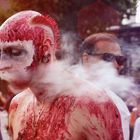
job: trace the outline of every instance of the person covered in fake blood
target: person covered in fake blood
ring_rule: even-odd
[[[15,140],[63,140],[122,140],[124,139],[119,111],[111,99],[107,95],[105,91],[96,89],[85,81],[78,79],[69,73],[70,75],[64,78],[64,82],[73,81],[73,87],[83,93],[78,96],[74,93],[74,90],[70,84],[66,85],[62,85],[58,79],[63,77],[67,71],[62,71],[61,75],[57,75],[55,82],[47,81],[47,85],[43,80],[44,76],[46,81],[49,76],[49,70],[48,70],[55,61],[55,51],[58,46],[59,33],[56,22],[50,16],[44,16],[37,12],[33,11],[22,11],[11,17],[2,24],[0,28],[0,46],[1,50],[0,71],[1,78],[8,81],[13,88],[23,91],[18,94],[12,99],[9,111],[9,125],[12,139]],[[52,68],[51,74],[55,76],[56,75]],[[56,87],[60,90],[55,90],[55,87]],[[56,71],[60,71],[59,67]],[[54,85],[57,83],[59,87]],[[83,89],[83,86],[88,87]]]

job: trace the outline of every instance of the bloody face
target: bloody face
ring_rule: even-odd
[[[0,64],[0,74],[1,78],[10,82],[15,81],[27,81],[29,77],[29,70],[27,70],[27,67],[31,65],[32,61],[33,61],[34,49],[32,41],[19,41],[15,42],[1,42],[0,45],[0,57],[1,55]]]
[[[24,11],[18,13],[14,15],[8,19],[1,25],[0,30],[0,77],[5,80],[13,84],[14,83],[17,85],[26,85],[31,80],[33,75],[34,75],[34,70],[38,67],[40,63],[49,61],[45,60],[45,55],[49,56],[51,60],[54,53],[54,49],[56,45],[55,37],[55,33],[53,29],[56,29],[57,33],[57,29],[55,23],[50,17],[45,17],[43,16],[39,13],[32,11]]]

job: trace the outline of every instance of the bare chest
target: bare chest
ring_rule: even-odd
[[[71,135],[73,135],[69,130],[71,113],[73,112],[75,99],[72,97],[61,97],[53,102],[53,103],[49,105],[47,104],[42,105],[38,107],[37,105],[32,105],[34,104],[29,105],[27,109],[24,111],[22,119],[20,121],[21,128],[18,133],[18,140],[59,140],[63,140],[70,139]]]

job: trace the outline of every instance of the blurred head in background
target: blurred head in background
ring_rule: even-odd
[[[117,39],[113,34],[105,33],[96,33],[98,34],[93,34],[86,38],[83,42],[81,46],[81,50],[82,60],[83,64],[88,67],[92,64],[97,63],[101,61],[105,61],[106,62],[112,63],[114,67],[118,70],[118,73],[121,73],[124,68],[126,64],[127,59],[126,58],[122,53],[120,46]]]

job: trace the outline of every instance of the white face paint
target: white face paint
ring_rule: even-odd
[[[7,42],[0,42],[0,78],[8,81],[9,82],[15,81],[19,82],[29,80],[29,71],[27,71],[27,67],[30,66],[33,60],[34,52],[34,46],[32,41],[21,41],[17,40],[19,41]]]

